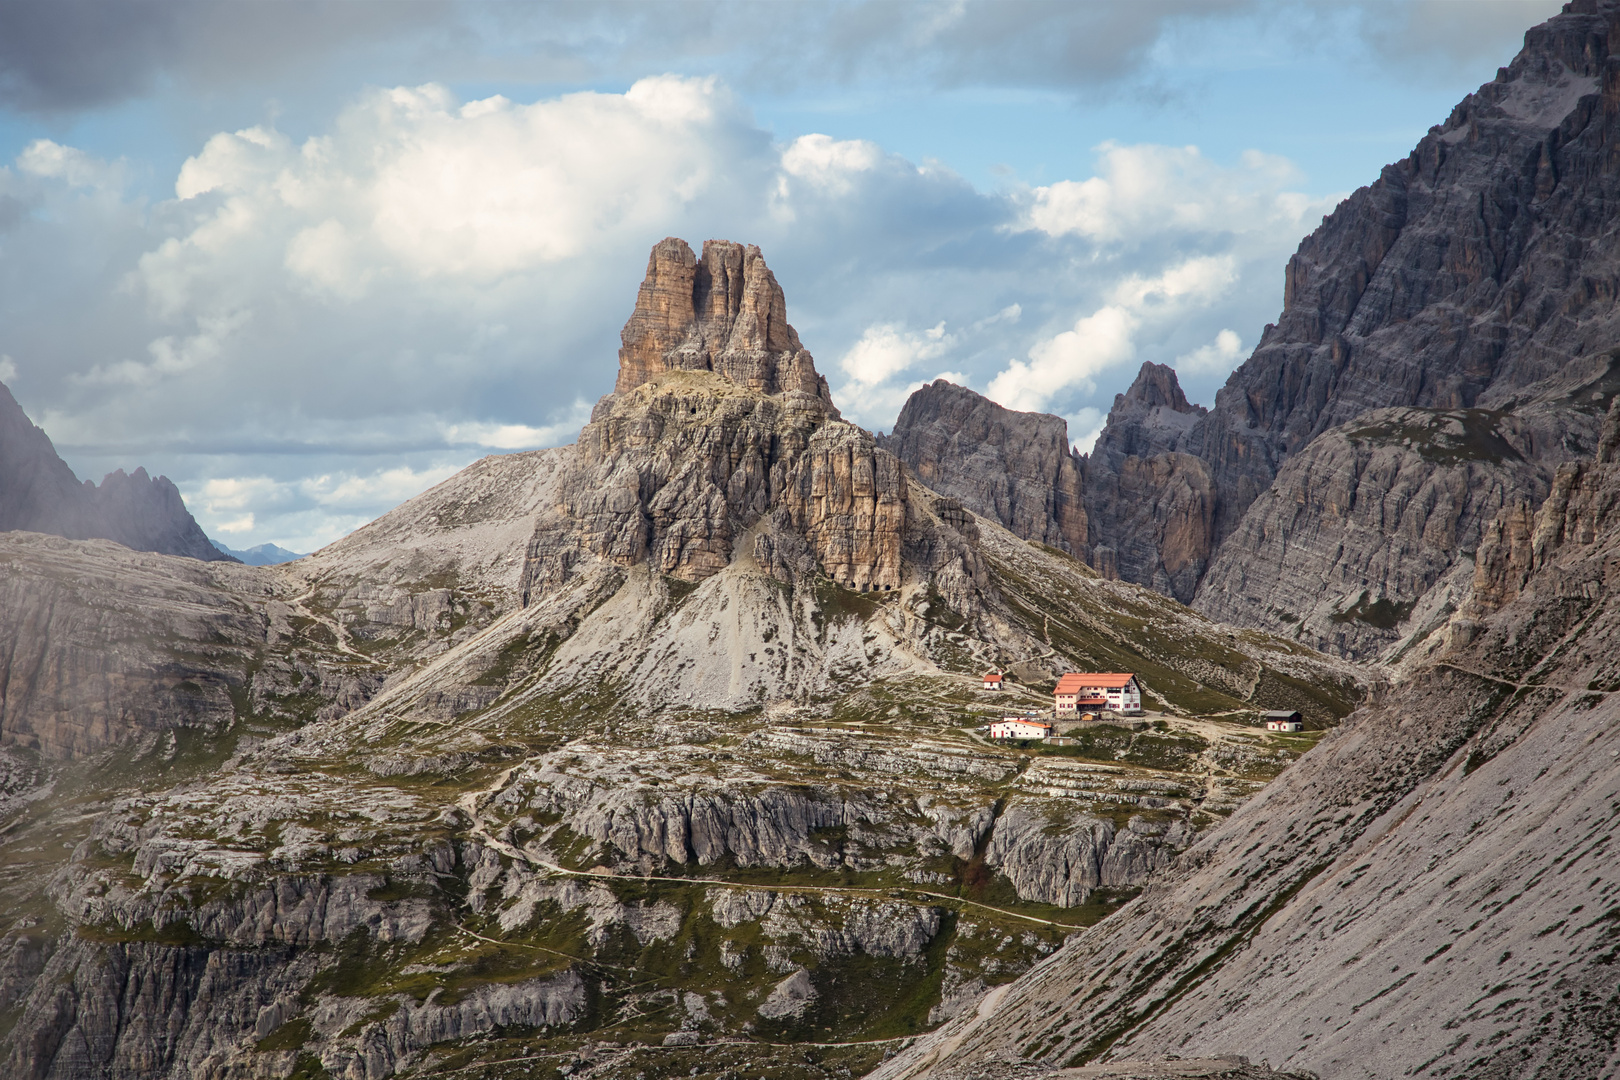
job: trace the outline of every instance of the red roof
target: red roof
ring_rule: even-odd
[[[1002,681],[1002,675],[997,672],[986,673],[984,677],[984,682],[998,682]]]
[[[1080,693],[1083,689],[1099,687],[1116,689],[1122,688],[1135,677],[1133,673],[1066,673],[1060,678],[1054,694],[1067,696]]]
[[[1107,699],[1103,697],[1082,697],[1077,699],[1075,704],[1078,706],[1103,706],[1107,704]]]

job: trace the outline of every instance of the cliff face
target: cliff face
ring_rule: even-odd
[[[833,581],[860,592],[898,589],[907,513],[907,484],[901,464],[863,431],[840,420],[823,380],[786,318],[782,292],[756,248],[710,240],[697,261],[684,241],[667,239],[656,246],[623,338],[617,391],[600,401],[567,460],[555,512],[541,518],[527,552],[523,589],[526,602],[559,585],[590,559],[625,568],[647,563],[661,573],[698,582],[731,565],[746,533],[783,574],[820,567]]]
[[[1560,467],[1550,494],[1534,516],[1512,506],[1488,530],[1478,563],[1495,586],[1445,627],[1450,646],[1383,699],[1365,708],[1263,792],[1187,851],[1176,868],[1118,915],[1067,945],[975,1015],[956,1020],[877,1070],[879,1080],[1025,1075],[1090,1062],[1238,1053],[1323,1076],[1530,1077],[1559,1080],[1613,1075],[1620,1060],[1620,1003],[1614,994],[1612,913],[1617,889],[1608,851],[1620,765],[1620,517],[1620,406],[1610,410],[1597,457]]]
[[[719,240],[706,241],[699,259],[683,239],[667,238],[653,248],[633,312],[622,333],[617,393],[624,393],[661,373],[680,370],[714,371],[745,388],[766,394],[797,392],[819,398],[829,415],[837,417],[825,379],[816,372],[812,359],[787,321],[784,293],[756,247]]]
[[[1066,421],[1052,415],[1011,411],[972,391],[941,379],[912,393],[889,435],[879,443],[897,457],[930,489],[960,501],[968,511],[995,520],[1020,537],[1045,543],[1086,559],[1089,549],[1088,519],[1081,497],[1081,474],[1069,441]]]
[[[1116,398],[1100,437],[1085,462],[1084,489],[1089,521],[1093,523],[1093,564],[1100,572],[1150,586],[1185,603],[1191,601],[1214,546],[1214,518],[1218,502],[1210,468],[1204,461],[1183,449],[1195,427],[1207,415],[1206,410],[1188,402],[1171,367],[1145,362],[1129,390]]]
[[[1311,645],[1389,658],[1441,622],[1463,600],[1480,531],[1506,502],[1539,502],[1560,463],[1591,453],[1601,412],[1620,385],[1609,351],[1620,332],[1615,301],[1620,259],[1606,237],[1614,216],[1620,125],[1612,52],[1620,45],[1620,10],[1608,0],[1584,0],[1526,35],[1524,51],[1374,182],[1346,199],[1300,247],[1286,268],[1283,311],[1204,416],[1180,403],[1173,381],[1148,369],[1117,405],[1086,469],[1086,499],[1097,566],[1178,597],[1223,621],[1290,631]],[[1457,423],[1488,434],[1483,444],[1436,455],[1422,432]]]
[[[142,467],[127,475],[122,469],[108,475],[99,486],[87,481],[82,486],[66,463],[61,460],[44,431],[32,424],[7,389],[0,384],[0,531],[20,530],[48,533],[73,539],[109,539],[136,550],[188,556],[205,561],[234,561],[212,545],[185,507],[178,491],[166,477],[150,478]]]

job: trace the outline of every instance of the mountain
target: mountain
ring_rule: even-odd
[[[1221,621],[1288,633],[1308,644],[1358,658],[1405,662],[1438,644],[1434,635],[1465,601],[1482,532],[1504,507],[1538,505],[1560,464],[1591,454],[1603,410],[1620,387],[1617,255],[1609,242],[1620,123],[1604,95],[1617,13],[1612,2],[1587,0],[1528,32],[1520,54],[1370,185],[1351,194],[1301,245],[1286,267],[1283,311],[1206,411],[1187,403],[1170,369],[1149,363],[1115,406],[1081,472],[1091,565],[1180,599]],[[1021,500],[1032,505],[1070,497],[1067,478]],[[955,446],[966,462],[990,442],[965,433]]]
[[[225,554],[247,565],[275,565],[303,558],[304,554],[290,551],[271,543],[265,543],[243,550],[232,549],[217,541],[211,540],[212,545]]]
[[[972,391],[941,379],[912,393],[888,437],[878,444],[896,455],[920,481],[936,492],[956,499],[975,514],[995,520],[1020,537],[1044,543],[1086,559],[1089,555],[1087,515],[1081,502],[1081,473],[1069,441],[1066,422],[1055,416],[1009,410]]]
[[[0,532],[18,530],[47,533],[74,539],[108,538],[136,550],[153,551],[211,561],[231,558],[215,548],[186,509],[177,488],[165,477],[150,478],[142,467],[129,474],[120,469],[106,476],[99,486],[87,481],[81,485],[67,464],[59,457],[45,432],[31,423],[8,389],[0,384]]]
[[[1184,854],[1176,866],[1117,914],[1068,943],[1024,977],[877,1070],[879,1080],[1043,1074],[1084,1064],[1240,1054],[1324,1077],[1465,1077],[1582,1078],[1614,1075],[1620,1065],[1614,973],[1616,886],[1609,849],[1620,785],[1620,596],[1613,572],[1620,549],[1620,401],[1611,405],[1592,459],[1560,465],[1550,495],[1533,515],[1507,510],[1486,530],[1473,600],[1448,629],[1440,656],[1361,711]]]
[[[838,417],[758,249],[711,240],[699,256],[673,238],[658,245],[623,336],[618,382],[572,446],[486,458],[325,549],[277,567],[205,563],[32,533],[0,535],[0,911],[20,913],[0,928],[0,1051],[7,1075],[42,1080],[240,1075],[364,1076],[531,1068],[627,1079],[717,1070],[829,1078],[867,1071],[913,1035],[962,1013],[1121,905],[1316,743],[1370,690],[1361,671],[1273,635],[1227,629],[1143,587],[1104,578],[1054,545],[1028,541],[923,485],[872,436]],[[1153,710],[1143,721],[1087,727],[1065,745],[1024,748],[983,739],[986,721],[1048,702],[1056,675],[1072,667],[1139,672]],[[1299,708],[1311,730],[1283,736],[1257,726],[1262,708]],[[1008,690],[982,689],[990,667],[1006,671]]]

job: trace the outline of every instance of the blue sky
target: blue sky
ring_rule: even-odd
[[[652,243],[666,235],[758,242],[787,292],[790,316],[849,417],[886,430],[910,389],[943,373],[1013,406],[1060,413],[1083,447],[1144,359],[1175,364],[1190,397],[1205,404],[1278,312],[1285,259],[1342,195],[1369,181],[1517,51],[1524,31],[1558,6],[1525,0],[1369,0],[1363,3],[1158,2],[520,3],[24,3],[0,6],[0,376],[82,477],[140,464],[173,477],[208,532],[236,548],[267,541],[304,551],[328,542],[484,454],[568,442],[615,375],[617,341]]]

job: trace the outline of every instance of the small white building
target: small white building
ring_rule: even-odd
[[[1003,676],[1001,672],[997,671],[988,672],[984,677],[983,688],[986,690],[997,691],[1001,690],[1003,686]]]
[[[1301,714],[1297,711],[1269,711],[1264,714],[1268,731],[1289,732],[1299,732],[1303,730],[1303,724]]]
[[[1060,678],[1054,693],[1055,713],[1060,716],[1075,716],[1082,708],[1100,706],[1122,714],[1141,713],[1141,687],[1133,673],[1067,673]]]
[[[1019,740],[1034,739],[1041,740],[1051,736],[1053,728],[1051,723],[1024,717],[1005,717],[1001,720],[993,723],[989,727],[990,738]]]

